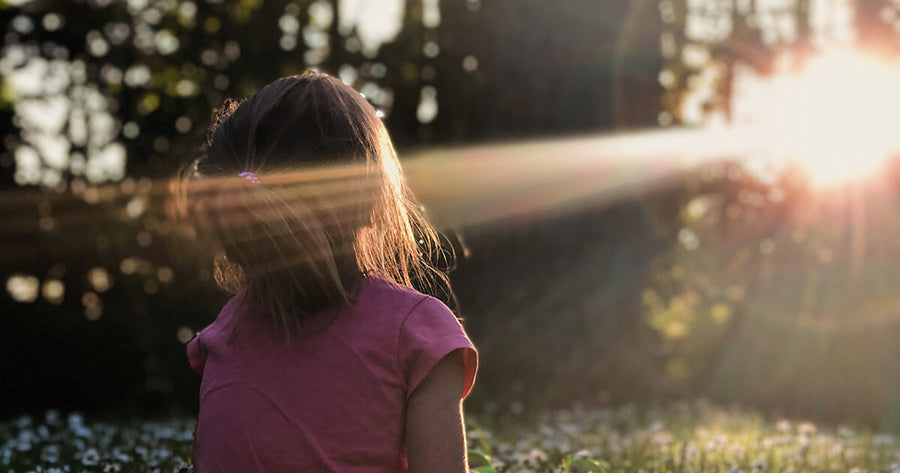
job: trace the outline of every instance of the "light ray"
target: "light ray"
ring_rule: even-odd
[[[742,138],[742,130],[698,128],[694,129],[675,129],[489,145],[469,148],[445,149],[425,152],[403,164],[410,184],[433,218],[443,226],[462,227],[515,217],[539,216],[567,211],[577,207],[609,203],[630,198],[665,185],[685,171],[704,162],[752,155],[759,145]]]
[[[426,150],[409,156],[402,162],[409,184],[438,228],[464,228],[512,218],[533,218],[621,201],[671,185],[674,179],[695,166],[723,159],[740,159],[775,153],[778,145],[761,138],[757,130],[737,127],[727,128],[705,127],[646,131]],[[109,221],[121,217],[121,213],[113,215],[70,194],[47,194],[24,189],[5,193],[0,208],[4,215],[17,215],[0,229],[0,241],[11,246],[22,247],[42,231],[34,220],[24,223],[19,219],[34,219],[33,210],[40,202],[48,201],[54,211],[55,231],[67,233],[67,245],[93,245],[90,230],[108,228]],[[264,181],[283,188],[287,200],[304,199],[311,188],[327,193],[329,198],[319,200],[334,210],[352,206],[361,189],[365,189],[365,169],[359,165],[311,169],[260,177]],[[178,212],[171,196],[178,183],[164,179],[153,182],[142,193],[148,200],[146,214],[164,219]],[[248,183],[240,178],[212,178],[192,183],[194,196],[203,196],[229,186],[246,190]],[[111,184],[94,191],[103,197],[100,204],[122,207],[136,195]],[[34,252],[6,252],[1,259],[14,262]],[[70,246],[66,252],[79,250]]]
[[[425,151],[411,156],[403,162],[410,187],[427,209],[430,217],[441,227],[466,227],[514,217],[533,216],[566,211],[581,205],[595,205],[625,199],[662,185],[693,165],[706,161],[746,154],[746,146],[731,130],[685,129],[581,137]],[[99,234],[113,220],[122,218],[121,213],[110,212],[109,208],[122,207],[136,195],[110,183],[93,191],[102,197],[96,205],[85,204],[82,198],[69,194],[49,194],[27,189],[6,192],[0,206],[5,215],[18,215],[0,229],[0,238],[7,247],[26,245],[42,231],[31,212],[40,202],[48,202],[53,210],[54,231],[67,233],[67,251],[79,251],[79,245],[93,246],[92,228]],[[310,184],[327,188],[333,200],[324,205],[341,207],[349,204],[365,185],[360,183],[361,167],[320,168],[261,177],[262,181],[283,186],[289,199],[301,198]],[[146,214],[160,218],[173,217],[178,210],[171,199],[178,182],[160,180],[152,183],[142,194],[148,199]],[[212,178],[192,183],[194,196],[203,196],[227,186],[246,190],[247,182],[238,178]],[[34,257],[33,252],[4,252],[4,261],[20,260],[22,256]]]

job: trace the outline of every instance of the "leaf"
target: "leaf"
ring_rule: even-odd
[[[489,457],[481,451],[475,450],[468,450],[468,468],[472,471],[480,473],[495,473],[495,471]]]
[[[569,473],[607,473],[605,469],[595,461],[585,457],[573,458],[569,465]]]

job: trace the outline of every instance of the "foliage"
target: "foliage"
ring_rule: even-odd
[[[225,1],[105,0],[54,2],[21,0],[3,3],[0,20],[6,27],[0,64],[4,97],[11,105],[0,112],[5,150],[0,156],[5,193],[1,211],[12,223],[0,235],[5,291],[0,303],[5,318],[0,347],[8,380],[0,386],[0,416],[54,406],[92,410],[119,404],[157,412],[196,404],[196,377],[187,369],[182,342],[214,317],[225,295],[213,288],[201,242],[183,238],[174,222],[166,183],[188,158],[194,157],[203,141],[209,116],[225,97],[240,98],[278,76],[314,67],[336,74],[365,94],[382,110],[393,139],[402,149],[417,146],[601,129],[648,122],[657,106],[653,82],[614,79],[623,73],[617,64],[630,64],[628,74],[646,78],[645,68],[655,68],[655,55],[628,49],[618,17],[630,16],[631,2],[581,0],[573,9],[542,1],[439,2],[406,1],[397,38],[374,48],[334,0]],[[646,229],[644,219],[630,225],[621,209],[602,214],[586,209],[580,214],[548,222],[539,217],[519,225],[502,222],[488,232],[474,230],[469,246],[474,255],[453,278],[473,337],[485,346],[482,368],[493,373],[516,372],[513,380],[497,377],[497,392],[514,383],[514,399],[535,391],[530,372],[563,376],[600,357],[620,333],[633,329],[638,317],[614,317],[640,309],[624,296],[642,280],[642,266],[663,243],[658,233],[632,238]],[[609,364],[586,375],[591,381],[572,393],[560,383],[547,383],[543,397],[565,402],[571,396],[595,396],[596,386],[614,378]],[[518,340],[562,347],[545,356],[533,372],[532,350],[505,359],[501,354]],[[622,122],[611,104],[630,97],[653,110],[634,110],[643,121]],[[612,259],[595,236],[605,220],[618,231],[603,241],[634,251]],[[568,268],[575,262],[585,277],[567,291],[543,291],[548,281],[573,277]],[[560,242],[567,254],[532,252],[534,245],[550,248]],[[624,280],[607,284],[604,268],[619,270]],[[538,305],[520,296],[522,291],[546,294]],[[556,325],[544,338],[527,327]],[[32,363],[49,370],[38,378],[24,366]],[[514,295],[505,308],[497,305],[500,291]],[[510,254],[495,250],[506,247],[521,266],[509,267]],[[653,379],[641,370],[630,375],[637,381]],[[603,294],[585,295],[601,283],[608,288]],[[592,256],[583,260],[579,254],[588,242]],[[549,337],[569,337],[568,349]],[[605,332],[592,338],[587,331],[600,328]],[[565,87],[548,87],[547,76]],[[488,382],[478,391],[491,398]],[[539,275],[521,268],[545,267]],[[558,223],[570,230],[559,239]],[[57,363],[62,352],[69,363]],[[608,92],[615,82],[615,100]],[[512,336],[502,335],[512,325]]]
[[[886,333],[896,333],[896,295],[884,285],[900,276],[881,259],[896,259],[898,246],[882,236],[896,233],[898,179],[889,175],[898,163],[884,165],[885,174],[862,184],[817,188],[815,168],[827,169],[831,160],[852,163],[846,173],[874,158],[861,151],[870,139],[862,137],[847,121],[836,133],[845,134],[852,147],[830,156],[820,148],[805,163],[807,170],[780,166],[760,169],[759,162],[777,162],[748,149],[745,161],[702,165],[696,175],[681,181],[675,245],[660,253],[649,268],[650,276],[642,294],[644,319],[657,336],[648,346],[660,348],[662,374],[686,391],[827,419],[866,418],[892,429],[900,424],[895,416],[898,370],[890,361],[897,356]],[[758,125],[772,116],[756,113],[767,106],[740,95],[769,76],[799,71],[819,52],[854,50],[863,55],[893,57],[899,49],[897,4],[887,1],[825,3],[806,0],[783,2],[659,0],[660,48],[664,64],[658,75],[665,110],[657,117],[660,125]],[[846,115],[872,129],[875,116],[847,113],[825,95],[821,112],[799,111],[798,122],[815,122],[814,114]],[[777,150],[778,158],[804,160],[803,150]],[[820,129],[809,134],[808,142],[822,139]]]
[[[761,270],[774,244],[771,240],[780,229],[788,225],[789,213],[803,191],[783,176],[780,182],[762,182],[759,177],[747,171],[740,163],[725,162],[707,165],[684,179],[679,204],[677,244],[657,257],[650,268],[651,276],[642,294],[645,318],[649,326],[659,334],[662,349],[667,359],[664,370],[666,376],[685,387],[697,389],[705,382],[711,368],[744,319],[748,299],[757,296]]]
[[[793,170],[767,175],[732,162],[707,165],[683,182],[676,245],[660,253],[649,267],[650,275],[642,295],[644,319],[656,335],[663,359],[662,374],[689,392],[830,420],[867,419],[891,430],[900,425],[894,413],[898,389],[893,380],[900,372],[889,361],[898,355],[889,340],[896,324],[896,295],[886,281],[896,281],[900,273],[880,259],[899,251],[895,241],[883,237],[896,232],[898,183],[888,172],[885,178],[871,180],[865,188],[851,185],[826,192],[815,189]]]
[[[6,90],[12,85],[17,126],[24,132],[11,134],[16,164],[16,183],[64,189],[69,181],[105,182],[122,180],[126,155],[128,174],[144,176],[171,175],[202,143],[212,112],[228,97],[243,98],[275,78],[318,67],[337,73],[339,64],[350,74],[347,81],[374,91],[372,101],[389,112],[391,96],[376,85],[385,72],[370,72],[373,62],[359,51],[359,41],[353,28],[338,33],[337,14],[331,1],[282,0],[265,2],[248,0],[231,2],[211,1],[183,2],[161,1],[23,2],[23,6],[0,13],[0,22],[11,24],[10,33],[4,37],[4,59],[0,70]],[[38,110],[53,120],[39,120],[33,116]],[[342,46],[345,41],[358,44],[348,52]],[[40,81],[46,73],[52,80]]]

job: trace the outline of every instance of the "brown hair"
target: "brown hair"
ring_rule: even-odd
[[[227,101],[211,128],[205,155],[193,163],[186,191],[188,206],[202,232],[220,250],[215,265],[216,282],[231,293],[246,289],[251,300],[290,333],[290,328],[334,303],[353,300],[352,289],[367,274],[427,292],[438,286],[450,289],[446,275],[432,264],[438,257],[448,261],[452,254],[444,250],[434,229],[429,225],[404,180],[396,153],[385,127],[373,108],[360,94],[333,77],[315,72],[278,79],[241,102]]]

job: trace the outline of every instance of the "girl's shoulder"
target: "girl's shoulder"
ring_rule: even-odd
[[[362,290],[359,299],[359,304],[369,308],[373,307],[390,308],[390,312],[398,315],[405,316],[422,306],[430,306],[437,305],[449,311],[440,301],[430,296],[421,293],[409,287],[378,277],[367,277],[364,281]]]
[[[220,328],[232,324],[239,311],[248,309],[246,302],[247,294],[246,288],[235,294],[223,305],[211,326],[217,326]]]
[[[210,349],[216,346],[226,339],[225,328],[231,326],[235,318],[235,313],[240,305],[245,295],[245,291],[241,291],[230,298],[219,312],[215,320],[197,333],[186,345],[187,358],[192,369],[199,374],[203,374],[204,369]]]
[[[238,313],[243,309],[246,296],[246,290],[242,290],[232,296],[228,300],[219,311],[215,319],[208,325],[197,333],[198,337],[208,338],[221,335],[224,332],[232,329],[238,318]]]

